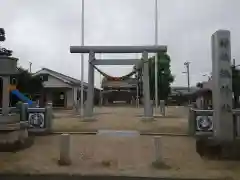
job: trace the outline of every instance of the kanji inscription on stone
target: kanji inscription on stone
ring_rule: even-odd
[[[229,39],[228,38],[224,38],[220,40],[220,47],[223,48],[227,48],[229,45]]]
[[[220,56],[220,60],[223,61],[230,61],[230,59],[228,53],[222,53]]]

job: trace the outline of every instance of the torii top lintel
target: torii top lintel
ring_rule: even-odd
[[[159,46],[153,45],[155,46],[70,46],[70,52],[73,53],[88,53],[92,52],[97,53],[141,53],[146,52],[150,53],[167,52],[167,46]]]

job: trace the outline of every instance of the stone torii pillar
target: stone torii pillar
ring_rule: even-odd
[[[94,101],[94,68],[92,64],[93,60],[94,62],[95,57],[95,53],[91,51],[89,54],[89,58],[88,75],[88,82],[87,99],[86,106],[84,113],[85,118],[91,120],[89,119],[93,119],[93,115]]]
[[[152,107],[153,109],[150,99],[150,93],[149,76],[149,71],[148,58],[148,54],[145,50],[145,52],[143,52],[143,86],[144,102],[144,118],[145,120],[149,120],[153,119],[153,112]]]

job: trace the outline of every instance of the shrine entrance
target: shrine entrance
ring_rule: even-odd
[[[136,68],[131,72],[125,76],[121,77],[110,77],[109,75],[105,74],[108,78],[112,78],[114,80],[120,80],[123,78],[128,78],[132,76],[137,71],[142,71],[143,88],[144,110],[144,115],[143,119],[150,120],[148,119],[153,119],[153,108],[150,99],[149,75],[148,58],[148,53],[160,53],[168,51],[166,46],[70,46],[70,53],[85,53],[89,54],[88,78],[88,82],[87,101],[85,110],[84,115],[86,119],[94,119],[93,116],[94,84],[94,69],[102,73],[104,73],[95,66],[100,65],[135,65]],[[96,59],[95,56],[96,53],[141,53],[143,58],[139,59]]]

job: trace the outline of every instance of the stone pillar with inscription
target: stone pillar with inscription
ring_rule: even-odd
[[[214,137],[218,140],[222,142],[231,142],[234,138],[234,130],[232,110],[232,82],[231,59],[231,48],[230,35],[230,31],[224,30],[219,30],[212,35],[212,69],[213,87],[212,91],[213,97],[213,106],[214,112],[213,116],[214,128]]]

